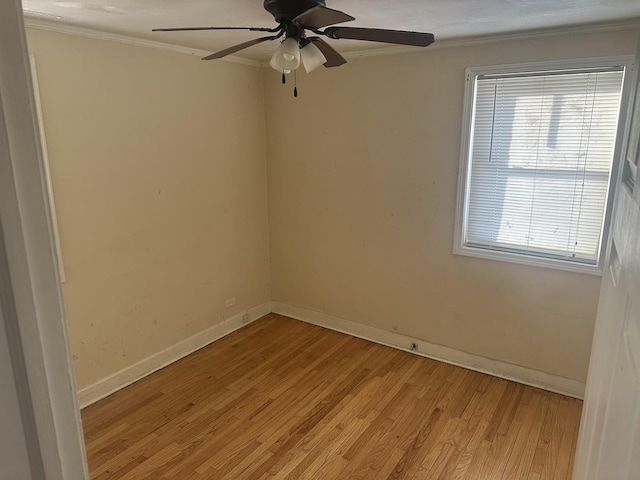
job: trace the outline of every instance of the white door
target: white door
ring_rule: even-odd
[[[640,126],[640,89],[636,72],[634,82],[639,93],[631,95],[634,115],[624,157],[625,163],[622,181],[618,186],[609,265],[604,274],[587,386],[573,476],[573,480],[640,480],[640,175],[638,169]],[[640,43],[635,64],[636,71],[640,63]]]

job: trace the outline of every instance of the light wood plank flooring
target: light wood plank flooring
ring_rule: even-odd
[[[82,414],[92,480],[117,479],[153,480],[164,479],[341,479],[470,479],[513,480],[570,479],[582,402],[573,399],[424,358],[272,314],[85,409]]]

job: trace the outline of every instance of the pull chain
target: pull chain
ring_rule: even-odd
[[[297,81],[297,70],[294,70],[294,97],[298,98]]]
[[[282,84],[286,84],[286,79],[284,71],[282,74]]]

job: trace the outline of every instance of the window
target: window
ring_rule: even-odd
[[[607,231],[608,202],[625,70],[629,60],[619,58],[599,63],[559,68],[538,65],[468,69],[463,143],[455,253],[595,273],[599,272],[603,241]]]

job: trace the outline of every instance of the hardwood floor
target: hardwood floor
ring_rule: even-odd
[[[89,407],[82,412],[91,479],[109,479],[317,479],[492,479],[570,479],[582,402],[569,398],[424,358],[272,314]]]

